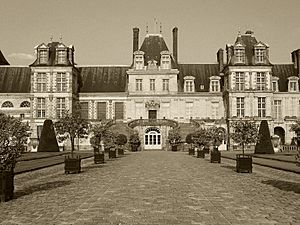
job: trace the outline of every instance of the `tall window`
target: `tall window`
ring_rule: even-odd
[[[235,51],[236,62],[239,63],[244,63],[245,61],[245,52],[244,48],[236,48]]]
[[[106,119],[106,108],[107,110],[106,106],[106,102],[97,102],[97,119],[101,120]]]
[[[46,64],[48,61],[48,50],[46,49],[40,49],[39,52],[39,60],[40,64]]]
[[[80,104],[80,108],[81,118],[85,119],[89,119],[89,115],[88,115],[89,113],[88,102],[81,102]]]
[[[56,113],[58,118],[62,118],[66,110],[66,107],[65,98],[57,98],[57,101],[56,104],[57,102],[56,106],[57,104],[56,109]]]
[[[211,91],[214,92],[219,92],[219,81],[212,80],[211,83]]]
[[[37,118],[45,118],[46,114],[46,111],[45,98],[37,98]]]
[[[264,72],[257,72],[257,79],[256,83],[257,87],[257,90],[265,90],[266,88],[266,77]]]
[[[163,91],[169,91],[169,79],[163,79]]]
[[[155,91],[155,79],[150,79],[150,91]]]
[[[170,56],[168,55],[162,55],[161,58],[161,68],[164,69],[170,69]]]
[[[185,83],[185,91],[188,92],[193,92],[194,90],[194,81],[192,80],[186,80]]]
[[[282,111],[281,104],[281,100],[274,100],[274,118],[278,119],[282,117]]]
[[[142,79],[136,79],[136,91],[142,91]]]
[[[289,91],[293,91],[291,92],[297,91],[297,81],[289,81]]]
[[[244,117],[245,115],[245,106],[244,97],[237,97],[237,117]]]
[[[245,86],[245,82],[244,73],[242,72],[236,72],[235,80],[236,80],[235,84],[236,90],[241,91],[243,91]]]
[[[140,70],[144,68],[144,64],[143,55],[136,55],[135,58],[135,68],[138,70]]]
[[[38,73],[37,76],[37,92],[45,92],[46,90],[46,73]]]
[[[59,74],[58,72],[56,78],[57,92],[65,92],[66,90],[66,73],[59,72]]]
[[[266,98],[264,97],[258,97],[258,117],[266,117]]]
[[[122,102],[115,102],[115,119],[124,119],[124,103]]]
[[[66,50],[57,50],[57,63],[60,64],[65,64],[66,62],[66,57],[67,59],[66,54]]]
[[[272,90],[274,91],[278,91],[278,86],[277,83],[278,85],[277,81],[272,81]]]
[[[264,49],[255,49],[255,59],[256,63],[264,63],[264,57],[265,59],[264,55],[264,51],[265,53]]]

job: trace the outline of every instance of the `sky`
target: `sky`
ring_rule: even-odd
[[[130,65],[132,58],[132,29],[137,26],[140,30],[140,46],[146,34],[146,23],[149,28],[149,33],[153,33],[155,21],[162,24],[162,34],[170,51],[172,51],[172,29],[178,26],[178,57],[179,63],[216,63],[216,53],[220,47],[224,49],[227,43],[234,43],[239,31],[244,34],[247,30],[252,30],[257,40],[270,45],[270,59],[272,63],[291,63],[291,51],[300,48],[300,0],[253,0],[249,1],[239,0],[50,0],[1,0],[0,15],[0,49],[11,65],[29,65],[35,60],[34,47],[39,44],[49,42],[52,36],[54,41],[59,41],[61,36],[63,44],[75,46],[75,60],[78,65]]]

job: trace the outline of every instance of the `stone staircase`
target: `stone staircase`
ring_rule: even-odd
[[[185,139],[187,135],[188,134],[194,132],[195,132],[195,131],[197,128],[194,124],[190,123],[180,123],[179,126],[179,133],[183,141],[185,141]]]

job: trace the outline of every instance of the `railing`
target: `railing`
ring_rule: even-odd
[[[300,148],[296,145],[283,145],[282,147],[282,151],[285,152],[295,152]]]
[[[128,127],[130,127],[132,129],[137,126],[169,126],[173,128],[174,129],[179,127],[179,123],[173,120],[167,119],[135,119],[137,120],[133,120],[128,123]]]

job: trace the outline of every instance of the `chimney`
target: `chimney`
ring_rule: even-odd
[[[226,45],[227,59],[227,64],[229,64],[232,56],[233,54],[232,45],[228,44]]]
[[[220,48],[217,53],[217,59],[219,66],[219,71],[221,72],[223,70],[224,66],[224,59],[223,54],[224,56],[224,50],[221,48]]]
[[[173,31],[173,56],[175,60],[176,64],[178,61],[178,28],[176,27],[174,27],[172,31]]]
[[[294,67],[297,71],[297,72],[300,77],[300,49],[298,49],[296,50],[291,53],[292,55],[292,61],[294,65]]]
[[[133,28],[133,52],[138,51],[139,49],[139,28]]]

